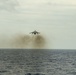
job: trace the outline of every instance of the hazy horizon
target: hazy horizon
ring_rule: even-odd
[[[46,48],[53,49],[76,49],[76,20],[75,22],[76,18],[76,1],[74,0],[52,0],[54,1],[48,0],[37,0],[39,1],[33,0],[27,0],[29,1],[23,0],[0,0],[0,37],[1,35],[0,42],[0,47],[6,48],[10,47],[9,42],[10,39],[16,34],[25,34],[30,35],[29,32],[36,30],[42,33],[40,34],[43,35],[46,39],[47,43],[46,44]]]

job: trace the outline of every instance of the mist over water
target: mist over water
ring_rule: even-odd
[[[35,35],[37,36],[33,36],[32,40],[33,38],[32,43],[32,47],[35,48],[43,48],[45,45],[45,38],[41,35]]]
[[[24,34],[20,34],[18,35],[14,35],[12,39],[11,38],[10,43],[12,48],[34,48],[37,49],[35,48],[39,49],[44,48],[46,43],[45,40],[44,36],[40,35],[28,35]]]
[[[16,35],[10,40],[11,42],[12,47],[17,48],[27,48],[27,47],[30,43],[31,40],[29,35],[21,34],[20,35]]]
[[[28,34],[28,35],[23,33],[19,34],[18,33],[16,34],[8,36],[10,35],[0,35],[0,48],[25,48],[36,49],[40,49],[45,47],[46,43],[45,41],[46,41],[45,37],[44,36],[40,34],[36,35],[35,35],[30,34],[32,35]]]

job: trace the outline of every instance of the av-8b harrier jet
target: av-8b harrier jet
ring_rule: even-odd
[[[30,33],[31,34],[35,34],[33,35],[40,34],[40,32],[37,32],[36,30]]]

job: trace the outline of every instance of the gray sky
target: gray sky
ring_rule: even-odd
[[[37,30],[41,32],[46,38],[47,44],[46,48],[63,49],[76,49],[76,0],[0,0],[0,33],[1,37],[4,36],[10,35],[8,36],[10,36],[16,33],[23,33],[27,34],[32,31],[35,30]],[[5,43],[6,47],[8,46]]]

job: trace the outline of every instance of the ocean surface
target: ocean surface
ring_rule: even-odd
[[[76,50],[55,50],[51,49],[53,50],[50,49],[44,50],[40,50],[36,49],[38,50],[33,49],[35,50],[27,49],[0,49],[0,75],[76,75]]]

